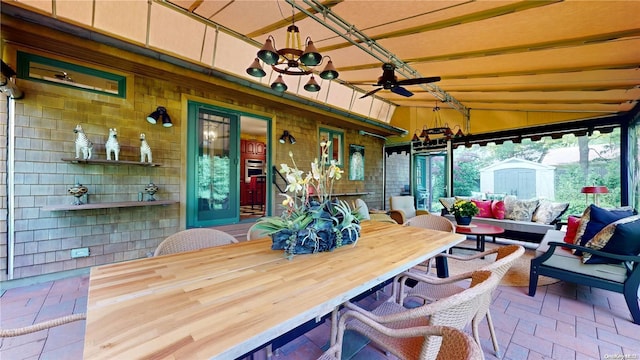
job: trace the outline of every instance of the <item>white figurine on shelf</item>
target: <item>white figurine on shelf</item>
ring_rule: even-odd
[[[119,157],[120,147],[117,138],[117,129],[115,128],[110,128],[109,131],[109,136],[107,141],[105,144],[106,153],[107,157],[107,160],[111,160],[111,156],[112,152],[114,153],[115,161],[119,161]]]
[[[79,159],[82,154],[84,160],[90,159],[92,155],[93,144],[88,138],[85,134],[80,124],[78,124],[74,130],[74,133],[78,133],[75,142],[76,150],[76,154],[75,158]]]
[[[148,162],[152,164],[152,152],[146,140],[145,134],[141,132],[140,137],[141,144],[140,149],[140,162],[145,162],[145,158],[146,156]]]

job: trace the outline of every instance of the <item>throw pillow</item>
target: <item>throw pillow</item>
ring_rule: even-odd
[[[608,225],[584,245],[587,247],[605,252],[614,254],[635,256],[640,254],[640,216],[631,216],[616,221]],[[588,264],[619,263],[621,262],[584,252],[583,257],[583,263]]]
[[[540,200],[538,208],[535,211],[532,217],[532,221],[545,224],[551,224],[563,214],[569,208],[569,203],[554,202],[547,200]]]
[[[538,205],[538,199],[530,200],[511,200],[505,197],[505,219],[508,219],[520,221],[531,221],[534,212]]]
[[[443,214],[449,214],[449,210],[452,208],[454,203],[455,203],[456,199],[455,197],[441,197],[443,198],[439,198],[439,201],[444,208]]]
[[[491,205],[491,209],[492,215],[495,219],[497,219],[501,220],[505,218],[505,205],[504,201],[500,200],[494,200]]]
[[[592,204],[585,211],[581,220],[577,235],[574,243],[583,246],[592,238],[606,226],[620,219],[634,215],[632,210],[610,210],[604,209]],[[577,250],[573,253],[578,256],[582,255],[581,251]],[[585,218],[587,222],[584,225]]]
[[[580,218],[575,216],[569,216],[568,219],[567,228],[564,239],[563,239],[565,243],[574,244],[574,239],[575,239],[578,228],[580,222]]]
[[[492,214],[491,207],[492,201],[490,200],[470,200],[477,206],[479,210],[479,214],[475,216],[485,218],[492,218]]]

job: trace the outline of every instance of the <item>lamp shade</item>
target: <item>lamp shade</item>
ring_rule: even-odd
[[[265,62],[266,64],[273,65],[277,63],[280,55],[276,52],[271,36],[269,36],[265,42],[262,48],[258,51],[257,55],[259,59]]]
[[[313,75],[311,77],[308,82],[304,85],[304,89],[307,91],[312,92],[318,92],[321,88],[319,84],[316,81]]]
[[[258,58],[255,58],[255,59],[248,69],[246,69],[247,74],[248,74],[255,77],[262,77],[266,76],[266,72],[263,70],[261,66]]]
[[[156,124],[158,120],[162,117],[163,113],[166,113],[166,109],[163,107],[157,107],[157,109],[147,116],[147,121],[152,124]]]
[[[595,194],[608,193],[608,188],[605,186],[586,186],[581,189],[581,193],[588,194]]]
[[[320,74],[319,76],[323,79],[328,80],[330,80],[338,78],[339,74],[333,64],[332,60],[328,60],[327,64],[324,69]]]
[[[313,42],[309,39],[306,46],[305,50],[299,59],[301,63],[307,66],[315,66],[320,63],[322,59],[322,55],[318,52],[317,48],[313,44]]]
[[[276,91],[281,92],[283,92],[287,90],[288,88],[283,79],[282,75],[279,75],[274,83],[271,84],[271,88]]]

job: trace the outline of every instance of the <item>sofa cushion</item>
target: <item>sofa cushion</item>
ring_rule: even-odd
[[[476,217],[489,218],[493,218],[491,208],[492,201],[490,200],[478,200],[472,199],[471,201],[477,206],[479,210],[479,214],[475,216],[478,216]]]
[[[615,209],[611,210],[604,209],[592,204],[587,208],[583,214],[574,243],[583,246],[592,238],[606,226],[620,219],[634,215],[633,210],[619,210]],[[573,254],[580,256],[582,255],[581,251],[577,250]]]
[[[623,218],[616,221],[606,226],[590,240],[584,245],[593,249],[615,254],[635,256],[640,254],[640,216],[636,215]],[[620,263],[609,259],[588,253],[583,253],[583,263],[590,264]]]
[[[522,221],[531,221],[534,212],[538,205],[538,199],[526,200],[518,200],[514,198],[516,197],[507,196],[504,201],[505,203],[505,219],[508,219]]]
[[[494,200],[491,205],[491,210],[493,218],[500,220],[504,219],[505,217],[505,206],[504,201],[500,200]]]
[[[560,216],[562,216],[569,206],[569,203],[554,202],[547,200],[540,200],[539,204],[532,217],[532,221],[547,224],[551,224],[555,222]]]

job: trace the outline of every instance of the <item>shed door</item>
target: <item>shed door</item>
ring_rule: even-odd
[[[520,199],[528,199],[536,197],[536,175],[535,170],[531,169],[514,168],[512,169],[504,169],[495,171],[494,175],[495,183],[495,192],[515,195]]]

